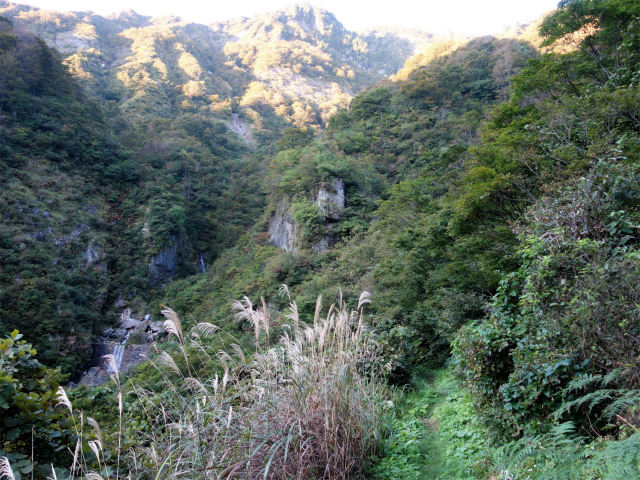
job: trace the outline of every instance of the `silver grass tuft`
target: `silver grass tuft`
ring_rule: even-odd
[[[72,412],[72,405],[63,387],[59,385],[56,395],[57,401],[58,399],[58,404],[56,405],[62,405],[68,408],[71,414]]]
[[[1,459],[0,457],[0,479],[4,478],[10,480],[15,480],[15,477],[13,471],[7,458],[6,457],[2,457]]]

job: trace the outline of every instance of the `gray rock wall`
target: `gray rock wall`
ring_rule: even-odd
[[[342,179],[336,178],[330,184],[321,186],[312,200],[319,208],[321,213],[324,215],[327,228],[331,227],[330,223],[338,220],[343,216],[345,205],[345,184]],[[288,251],[295,251],[297,239],[297,227],[294,222],[290,210],[283,201],[279,206],[269,227],[270,238],[269,243],[278,248]],[[311,247],[314,251],[323,252],[332,247],[335,242],[335,237],[328,236],[323,238]]]
[[[295,251],[297,238],[297,229],[288,208],[283,204],[281,203],[278,208],[269,228],[270,238],[269,243],[278,248],[288,251]]]
[[[345,182],[341,179],[338,178],[333,180],[330,185],[322,186],[319,190],[317,195],[313,200],[318,206],[320,210],[328,220],[339,220],[344,212],[345,202]]]
[[[111,341],[106,343],[97,343],[93,345],[94,354],[91,368],[84,374],[78,384],[93,387],[100,385],[108,381],[110,377],[107,371],[107,366],[106,359],[102,358],[106,355],[113,354],[115,347],[119,344]],[[140,345],[125,345],[125,349],[122,358],[120,373],[125,373],[135,366],[147,360],[152,352],[152,346],[148,344]]]
[[[151,258],[149,262],[149,282],[151,287],[166,283],[172,280],[176,272],[177,265],[187,254],[188,248],[184,237],[180,236],[177,237],[173,236],[170,244],[165,247],[161,252]]]

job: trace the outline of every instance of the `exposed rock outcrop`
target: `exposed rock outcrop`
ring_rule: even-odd
[[[96,386],[101,385],[109,380],[108,366],[104,357],[105,355],[114,354],[115,349],[122,345],[114,342],[108,343],[101,343],[94,345],[94,358],[93,365],[82,377],[77,385]],[[121,357],[120,364],[119,373],[125,373],[135,366],[147,360],[152,350],[151,344],[141,344],[139,345],[126,345]]]
[[[131,308],[125,308],[121,314],[118,325],[105,330],[93,345],[93,355],[90,367],[80,380],[78,385],[95,386],[102,384],[109,379],[109,368],[104,357],[106,355],[115,355],[119,372],[126,372],[136,365],[146,360],[151,352],[151,344],[165,332],[162,321],[153,321],[153,316],[149,314],[145,315],[139,319],[133,318]],[[130,342],[134,333],[138,334],[136,344]]]
[[[67,245],[73,241],[77,239],[84,233],[90,230],[90,228],[88,225],[80,223],[69,235],[63,235],[53,241],[56,246],[62,246]]]
[[[93,245],[93,241],[91,241],[87,247],[84,257],[86,261],[87,264],[91,264],[98,260],[99,256],[98,252],[94,249]]]
[[[240,120],[238,114],[234,113],[233,116],[233,122],[225,122],[226,127],[241,136],[245,141],[251,150],[255,150],[255,147],[252,141],[252,137],[250,128],[248,124]]]
[[[295,251],[297,238],[297,229],[289,210],[282,202],[278,208],[269,228],[270,239],[269,243],[274,246],[282,249],[286,251]]]
[[[164,248],[161,252],[151,258],[149,262],[149,282],[151,287],[166,283],[172,280],[176,272],[176,268],[179,262],[186,256],[188,248],[184,236],[173,236],[169,245]]]
[[[326,236],[321,239],[312,245],[312,250],[319,253],[324,253],[335,244],[335,238],[331,236]]]
[[[323,186],[319,190],[317,195],[313,200],[318,206],[320,210],[328,220],[338,220],[341,218],[344,211],[345,203],[345,182],[341,179],[338,178],[333,180],[331,184]]]
[[[332,223],[339,220],[343,216],[345,205],[345,183],[341,178],[336,178],[329,184],[321,186],[312,200],[318,207],[324,218],[325,224],[329,230]],[[298,237],[298,228],[294,221],[287,205],[283,201],[278,207],[269,227],[270,244],[286,251],[296,251]],[[335,242],[335,238],[329,234],[311,246],[314,251],[323,252],[332,247]]]
[[[100,366],[96,366],[90,368],[82,377],[78,384],[90,387],[95,387],[100,385],[104,383],[109,379],[109,375],[105,369]],[[76,386],[75,385],[68,385],[71,387]]]
[[[140,319],[133,318],[132,313],[130,308],[125,308],[121,314],[118,325],[107,329],[103,332],[101,341],[108,342],[114,341],[120,343],[124,342],[131,333],[138,333],[143,335],[144,340],[149,343],[158,339],[159,335],[165,333],[162,321],[153,321],[153,316],[149,314],[145,315]]]

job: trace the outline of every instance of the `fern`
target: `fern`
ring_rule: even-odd
[[[549,434],[527,437],[507,444],[497,449],[495,465],[514,480],[526,479],[563,480],[640,480],[638,467],[640,463],[640,434],[636,433],[626,439],[617,441],[611,440],[587,443],[585,438],[575,435],[575,425],[570,421],[555,427]]]
[[[583,406],[588,406],[589,412],[593,411],[595,407],[603,403],[612,402],[605,407],[601,417],[610,420],[620,414],[624,409],[636,404],[640,401],[640,390],[632,390],[621,388],[609,388],[613,382],[619,379],[622,375],[621,369],[616,369],[605,375],[597,374],[588,374],[578,377],[571,382],[564,391],[564,397],[569,398],[581,390],[594,390],[572,400],[564,402],[560,408],[554,412],[553,417],[557,419],[561,418],[564,414]]]
[[[626,410],[633,406],[640,404],[640,390],[630,390],[622,392],[618,392],[621,396],[606,408],[603,415],[607,420],[611,420],[618,416]]]
[[[583,375],[573,380],[564,391],[565,398],[570,398],[580,392],[588,392],[566,402],[552,415],[557,419],[570,412],[580,408],[586,408],[590,414],[597,410],[595,422],[621,420],[632,428],[636,432],[627,438],[617,440],[599,438],[595,441],[577,434],[577,428],[574,422],[565,422],[551,429],[549,433],[532,436],[528,436],[500,447],[496,453],[496,466],[502,470],[508,478],[515,480],[523,479],[566,480],[640,480],[640,432],[621,416],[631,407],[640,404],[640,390],[633,390],[615,387],[615,383],[622,375],[620,370],[615,370],[605,375]]]

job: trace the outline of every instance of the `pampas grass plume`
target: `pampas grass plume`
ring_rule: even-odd
[[[12,470],[9,462],[7,458],[6,457],[2,457],[1,459],[0,457],[0,479],[4,478],[10,480],[15,480],[14,474]]]
[[[72,412],[72,405],[63,387],[59,385],[56,395],[57,401],[58,399],[58,404],[56,405],[62,405],[68,408],[71,414]]]
[[[178,339],[180,344],[184,344],[184,340],[182,328],[180,320],[178,314],[170,308],[165,306],[161,311],[162,314],[166,319],[163,325],[166,331],[170,334],[175,335]]]

